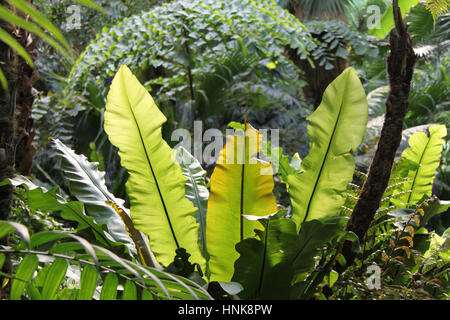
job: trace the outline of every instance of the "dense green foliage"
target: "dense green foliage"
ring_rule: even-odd
[[[64,35],[81,53],[74,65],[61,61],[61,52],[49,52],[45,44],[36,65],[43,69],[42,94],[33,105],[36,153],[33,174],[0,181],[0,187],[13,185],[14,197],[10,221],[0,221],[0,238],[9,235],[9,246],[0,246],[0,268],[11,259],[12,273],[0,273],[6,280],[0,292],[7,299],[51,300],[230,299],[450,299],[450,211],[449,77],[448,29],[449,17],[431,2],[415,5],[416,1],[401,1],[410,11],[406,18],[419,59],[416,67],[402,139],[388,186],[367,232],[361,239],[345,229],[365,182],[382,127],[389,84],[387,80],[385,58],[389,51],[385,40],[364,34],[367,5],[378,4],[386,9],[379,38],[390,30],[389,2],[383,1],[283,1],[286,7],[305,16],[303,23],[272,0],[190,1],[137,1],[135,7],[124,1],[99,1],[109,14],[86,10],[80,39],[74,30],[64,30]],[[170,134],[180,128],[195,138],[194,120],[202,120],[202,131],[213,128],[224,135],[200,146],[207,149],[223,139],[224,144],[214,151],[214,164],[197,160],[197,151],[174,145]],[[345,70],[328,85],[316,109],[303,91],[312,76],[302,71],[303,64],[326,71]],[[46,16],[61,26],[68,3],[62,1],[55,5],[37,0]],[[350,242],[355,261],[346,261],[342,251],[344,242]],[[270,140],[265,128],[279,128],[280,145]],[[236,135],[223,134],[225,129],[233,128]]]

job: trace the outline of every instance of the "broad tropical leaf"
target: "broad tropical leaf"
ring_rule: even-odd
[[[112,144],[118,147],[122,165],[127,168],[130,176],[126,184],[127,191],[131,205],[131,216],[136,227],[149,236],[150,247],[159,262],[167,266],[173,261],[176,248],[185,248],[191,255],[192,261],[200,264],[202,268],[206,265],[198,244],[198,224],[195,220],[195,214],[196,210],[191,202],[185,198],[185,187],[186,181],[179,165],[172,156],[173,151],[162,138],[161,129],[166,118],[157,107],[149,93],[124,64],[119,70],[113,80],[108,96],[104,118],[104,127]]]
[[[332,217],[324,219],[307,221],[303,223],[297,242],[293,245],[294,249],[293,250],[292,264],[296,276],[309,271],[315,266],[314,258],[316,255],[319,248],[335,237],[344,233],[344,226],[348,219],[348,217],[342,216],[337,217]]]
[[[150,266],[157,267],[157,263],[152,253],[147,244],[145,237],[140,231],[136,229],[129,215],[129,210],[124,207],[124,200],[115,197],[107,188],[105,184],[105,173],[98,170],[98,163],[90,163],[85,156],[77,154],[57,139],[51,139],[57,151],[58,155],[62,157],[62,170],[64,170],[64,176],[72,195],[84,204],[88,215],[93,217],[98,224],[106,224],[109,234],[117,241],[126,244],[130,252],[137,253],[143,264]]]
[[[115,203],[123,208],[124,200],[116,198],[107,188],[105,184],[105,173],[98,170],[98,163],[90,163],[84,155],[79,155],[65,145],[58,139],[51,139],[58,154],[62,159],[61,168],[64,172],[64,177],[66,180],[71,193],[78,200],[84,203],[87,213],[94,218],[98,224],[106,224],[109,232],[115,240],[125,243],[135,252],[134,244],[125,228],[125,225],[114,209],[106,203],[107,201]]]
[[[308,133],[310,143],[309,154],[301,162],[302,173],[288,177],[289,191],[293,211],[292,218],[296,224],[298,231],[304,221],[321,218],[337,214],[340,208],[345,202],[344,194],[348,184],[352,179],[355,167],[355,162],[351,152],[356,150],[363,138],[368,120],[368,106],[364,90],[355,70],[348,67],[344,72],[335,79],[325,90],[321,104],[309,118]]]
[[[276,200],[272,192],[274,187],[273,170],[270,163],[262,163],[251,157],[260,150],[261,137],[258,131],[246,125],[245,135],[227,136],[227,142],[220,154],[211,179],[211,193],[208,202],[206,225],[207,250],[210,257],[209,264],[211,275],[210,281],[230,281],[233,274],[235,260],[240,256],[234,248],[237,243],[247,238],[255,235],[254,229],[261,229],[261,224],[256,221],[248,221],[243,215],[263,216],[277,212]]]
[[[401,197],[392,198],[392,202],[397,205],[404,204],[416,204],[426,195],[431,196],[432,192],[432,186],[435,176],[436,171],[439,165],[441,155],[445,141],[443,138],[447,135],[447,128],[443,125],[433,125],[428,128],[429,134],[429,138],[425,132],[415,132],[409,139],[409,145],[411,146],[403,151],[401,160],[395,167],[393,174],[400,175],[399,170],[408,173],[402,177],[411,179],[410,183],[402,184],[395,192],[409,191]]]
[[[289,288],[293,276],[292,259],[292,250],[298,238],[295,223],[289,219],[274,217],[270,217],[263,223],[265,227],[263,231],[258,230],[258,235],[259,239],[253,238],[248,238],[240,242],[236,246],[236,250],[240,253],[240,257],[235,261],[235,271],[232,280],[243,285],[244,291],[239,294],[240,298],[245,299],[288,299],[290,296]]]

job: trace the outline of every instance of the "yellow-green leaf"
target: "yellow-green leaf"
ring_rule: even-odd
[[[122,165],[128,170],[130,176],[126,184],[126,188],[131,204],[130,213],[135,227],[149,236],[149,244],[159,263],[167,266],[172,262],[177,248],[185,248],[187,252],[191,254],[191,262],[199,263],[204,268],[205,262],[198,244],[198,232],[199,226],[194,217],[196,210],[191,202],[185,198],[185,187],[186,179],[183,175],[179,165],[172,156],[172,150],[162,138],[161,128],[166,119],[158,108],[150,95],[131,72],[127,66],[123,65],[114,77],[107,99],[105,114],[104,128],[112,144],[118,147]]]
[[[289,191],[293,211],[292,218],[295,222],[299,232],[302,222],[314,219],[318,219],[337,214],[344,203],[348,183],[352,181],[355,167],[355,162],[351,152],[357,149],[364,135],[368,118],[368,105],[365,92],[355,70],[347,67],[326,89],[321,103],[314,113],[308,118],[309,124],[307,130],[310,143],[309,153],[301,163],[302,173],[288,176]]]
[[[435,176],[435,172],[439,165],[442,150],[444,142],[444,137],[448,134],[445,125],[433,125],[428,128],[429,133],[429,137],[423,132],[416,132],[410,137],[409,142],[410,147],[404,150],[399,165],[395,168],[408,168],[406,178],[411,179],[411,182],[400,185],[396,190],[397,193],[409,191],[400,197],[393,198],[391,202],[397,205],[418,203],[425,195],[431,196],[432,192],[432,186]],[[400,171],[401,169],[396,170]]]
[[[277,206],[275,198],[272,192],[274,186],[273,177],[273,169],[269,163],[262,163],[251,157],[260,149],[261,135],[247,124],[245,136],[227,136],[227,142],[219,157],[211,179],[211,189],[207,207],[206,228],[207,250],[210,257],[209,268],[211,273],[210,281],[230,281],[234,271],[234,263],[240,254],[235,250],[235,245],[240,241],[255,235],[254,229],[263,229],[259,221],[249,221],[243,215],[264,216],[277,212]]]

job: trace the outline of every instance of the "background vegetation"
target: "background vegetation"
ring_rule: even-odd
[[[389,183],[367,233],[362,239],[344,228],[361,193],[380,138],[390,88],[386,66],[389,32],[393,28],[392,1],[376,0],[322,1],[284,0],[102,1],[31,1],[1,1],[2,82],[0,148],[0,205],[3,209],[0,224],[1,299],[436,299],[448,299],[450,292],[449,276],[450,198],[450,143],[447,136],[450,125],[450,15],[447,1],[399,1],[417,58],[411,83],[402,135]],[[280,155],[275,176],[250,175],[246,186],[238,183],[241,168],[201,164],[193,158],[191,150],[174,149],[183,160],[173,167],[154,168],[153,179],[171,187],[147,185],[148,195],[132,188],[130,181],[152,180],[138,168],[147,157],[138,151],[139,142],[118,138],[132,118],[116,112],[113,101],[129,101],[129,110],[136,108],[132,98],[143,92],[150,93],[156,104],[146,99],[154,118],[142,113],[149,127],[146,143],[164,147],[146,156],[167,159],[176,143],[170,139],[174,129],[185,128],[194,136],[193,120],[202,120],[204,130],[234,128],[259,137],[259,129],[280,128],[280,146],[269,146],[265,156]],[[225,221],[231,229],[248,228],[248,232],[233,240],[223,220],[209,221],[235,207],[239,217]],[[367,286],[370,265],[382,270],[379,289]],[[380,28],[371,28],[368,23],[375,5],[382,15]],[[73,28],[68,22],[75,4],[81,14],[80,25]],[[154,230],[147,227],[165,219],[163,213],[170,217],[171,227]],[[177,224],[192,226],[191,230],[177,240]],[[354,260],[342,252],[343,244],[350,242]],[[173,202],[158,209],[158,195]],[[4,157],[10,145],[15,146],[12,158]],[[320,135],[318,127],[330,133],[327,139]],[[127,85],[113,86],[122,77]],[[243,193],[254,200],[246,204]],[[346,96],[357,101],[346,105]],[[173,204],[176,217],[168,214]],[[9,106],[15,105],[12,120]],[[346,117],[333,119],[335,112]],[[335,88],[343,97],[326,88]],[[10,43],[4,33],[15,38]]]

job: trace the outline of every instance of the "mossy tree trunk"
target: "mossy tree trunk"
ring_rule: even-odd
[[[387,67],[390,89],[386,102],[386,114],[380,138],[374,158],[368,170],[368,176],[364,184],[347,226],[345,230],[354,232],[362,242],[379,206],[384,193],[388,185],[396,152],[401,141],[404,119],[408,109],[408,100],[412,78],[417,57],[414,52],[410,36],[402,19],[398,1],[394,0],[393,4],[395,27],[390,34],[389,43],[391,51],[387,59]],[[343,252],[348,262],[354,260],[354,254],[351,250],[350,243],[345,243]]]

